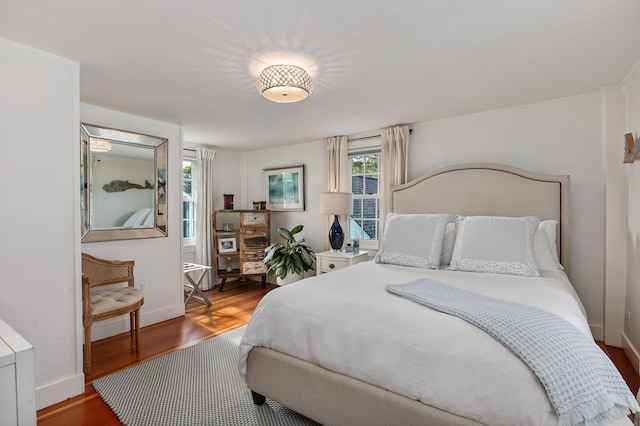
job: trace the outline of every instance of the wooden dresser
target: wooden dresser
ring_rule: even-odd
[[[268,266],[262,263],[265,254],[264,249],[270,245],[270,210],[217,210],[212,213],[212,250],[214,278],[222,280],[218,291],[222,291],[228,278],[235,278],[252,275],[262,275],[263,288],[266,288],[266,274]]]

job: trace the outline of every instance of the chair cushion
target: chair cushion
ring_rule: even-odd
[[[134,287],[122,287],[124,288],[111,289],[91,294],[90,300],[91,304],[91,313],[95,315],[133,305],[143,299],[143,293]]]

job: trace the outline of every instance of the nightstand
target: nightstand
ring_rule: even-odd
[[[316,275],[330,272],[350,266],[354,265],[367,260],[367,256],[368,252],[362,250],[357,253],[341,251],[338,252],[334,251],[327,251],[319,253],[316,253]]]

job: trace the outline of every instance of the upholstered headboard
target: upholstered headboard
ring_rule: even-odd
[[[474,163],[446,167],[432,172],[392,189],[390,210],[399,213],[444,213],[464,215],[521,216],[535,216],[542,220],[556,219],[560,224],[556,242],[561,263],[569,276],[570,264],[569,176],[534,173],[503,165],[483,163]]]

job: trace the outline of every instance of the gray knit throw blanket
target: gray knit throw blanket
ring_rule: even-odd
[[[638,403],[614,365],[594,341],[564,319],[546,310],[482,295],[426,278],[403,284],[386,286],[387,291],[416,302],[438,311],[458,317],[486,332],[520,358],[537,376],[547,393],[548,397],[558,416],[559,425],[591,425],[626,416],[639,409]]]

